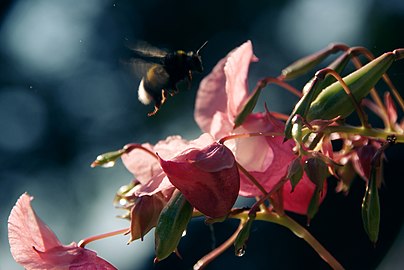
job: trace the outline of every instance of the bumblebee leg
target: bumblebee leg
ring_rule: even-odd
[[[148,114],[149,117],[155,115],[159,110],[162,104],[164,104],[165,101],[167,97],[166,90],[162,89],[161,93],[161,97],[158,99],[156,99],[154,107],[154,111],[153,111],[149,113]]]
[[[159,108],[159,107],[155,105],[154,107],[154,111],[152,112],[150,112],[147,114],[149,117],[154,115],[158,112]]]
[[[164,89],[162,89],[162,99],[161,104],[164,104],[165,100],[166,102],[167,96],[167,91]]]
[[[188,90],[191,89],[192,76],[192,72],[190,70],[187,77],[187,80]]]

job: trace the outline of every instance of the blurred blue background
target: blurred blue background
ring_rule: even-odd
[[[12,207],[20,195],[26,191],[35,197],[33,205],[38,214],[55,232],[65,244],[93,235],[126,227],[128,222],[114,217],[122,213],[113,207],[112,200],[117,189],[133,178],[119,162],[113,169],[93,169],[89,166],[98,154],[117,149],[130,142],[155,142],[173,134],[179,134],[188,139],[196,138],[200,132],[193,119],[193,105],[198,83],[227,52],[250,38],[253,42],[255,53],[261,60],[251,68],[251,87],[261,77],[279,75],[281,69],[298,58],[327,46],[332,41],[368,47],[375,55],[404,46],[404,2],[376,0],[240,1],[183,1],[42,0],[32,1],[24,0],[4,1],[0,5],[0,253],[0,270],[22,269],[12,260],[7,241],[7,219]],[[404,242],[402,201],[403,179],[401,172],[403,147],[395,146],[388,151],[385,177],[386,183],[381,192],[382,216],[380,240],[375,249],[368,241],[361,225],[360,206],[365,184],[360,180],[356,181],[349,197],[334,193],[335,183],[331,183],[328,197],[310,227],[314,235],[347,269],[398,269],[403,260]],[[144,40],[156,46],[170,49],[196,50],[206,39],[210,42],[202,52],[205,70],[203,74],[194,76],[193,90],[183,92],[167,102],[155,117],[149,118],[145,115],[153,108],[141,105],[137,100],[137,88],[139,81],[124,62],[130,59],[129,45]],[[235,257],[231,249],[213,262],[209,269],[298,269],[327,269],[326,265],[310,247],[283,228],[270,224],[256,223],[246,253],[242,259]],[[136,242],[126,246],[127,237],[116,237],[92,243],[88,246],[120,269],[188,269],[211,248],[209,228],[200,220],[192,223],[180,246],[183,261],[174,256],[153,266],[153,235],[148,235],[143,243]],[[267,91],[259,103],[267,102],[270,110],[288,113],[296,100],[282,90]],[[388,73],[400,90],[404,89],[404,64],[398,61]],[[218,243],[224,241],[237,224],[227,222],[215,226]],[[296,217],[303,225],[306,219]]]

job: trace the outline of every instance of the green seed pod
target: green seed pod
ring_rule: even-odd
[[[168,257],[171,253],[175,251],[184,232],[192,216],[193,208],[189,202],[185,198],[183,194],[177,190],[176,190],[167,204],[163,209],[159,217],[155,231],[155,245],[156,261],[160,261]]]
[[[362,215],[363,225],[366,232],[369,238],[372,243],[376,243],[378,239],[380,220],[380,206],[377,185],[377,181],[374,175],[376,175],[376,170],[372,170],[371,174],[371,178],[368,183],[365,194],[362,204]]]
[[[329,47],[300,59],[289,65],[289,66],[282,70],[282,75],[281,75],[284,80],[290,80],[300,76],[306,73],[320,63],[327,57],[332,54],[342,49],[346,49],[349,48],[345,45],[339,44],[331,44]]]
[[[349,96],[348,96],[339,82],[335,82],[323,90],[311,104],[306,116],[307,121],[311,121],[315,119],[320,119],[329,120],[338,116],[345,118],[355,110],[355,106]],[[366,65],[350,74],[343,79],[358,102],[367,95],[391,65],[396,58],[396,55],[392,52],[384,54],[370,62]]]
[[[304,86],[303,91],[304,96],[299,100],[289,118],[286,123],[285,130],[285,135],[287,139],[291,138],[291,132],[293,121],[294,115],[300,114],[304,119],[310,107],[312,101],[315,100],[321,91],[323,89],[333,83],[336,79],[331,76],[327,76],[323,79],[319,81],[319,78],[314,77]],[[332,69],[339,73],[343,70],[349,61],[351,55],[347,51],[327,67]]]

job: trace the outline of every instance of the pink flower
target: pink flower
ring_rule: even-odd
[[[153,156],[146,152],[140,149],[136,149],[128,153],[122,155],[122,159],[125,166],[135,177],[142,185],[133,194],[137,196],[152,195],[158,192],[168,190],[174,187],[166,175],[161,167],[157,156]],[[153,153],[158,153],[159,157],[168,160],[173,158],[187,149],[194,148],[201,149],[214,142],[214,139],[209,134],[205,133],[195,140],[189,141],[183,139],[179,136],[169,136],[164,140],[160,141],[154,146],[148,143],[142,144],[144,148],[148,149]]]
[[[74,242],[69,245],[62,245],[56,236],[48,226],[39,218],[31,207],[30,202],[33,198],[25,193],[18,200],[11,212],[8,222],[8,233],[11,252],[15,260],[27,270],[49,270],[78,269],[86,270],[94,269],[107,270],[116,268],[106,261],[97,256],[95,252],[84,248],[79,247]]]
[[[294,144],[291,140],[283,143],[283,137],[284,123],[274,117],[269,113],[256,113],[249,115],[242,125],[236,129],[233,129],[235,119],[247,102],[249,97],[247,80],[250,63],[258,60],[253,53],[251,41],[247,41],[239,47],[230,52],[224,59],[220,60],[211,73],[202,80],[197,96],[194,115],[197,123],[204,132],[208,132],[216,139],[233,134],[238,134],[259,132],[266,133],[278,133],[280,136],[253,137],[236,139],[232,142],[226,143],[233,152],[237,161],[251,173],[268,192],[287,174],[288,165],[296,157],[293,151]],[[285,184],[283,197],[285,209],[298,213],[305,214],[316,186],[304,174],[302,179],[291,194],[290,183]],[[258,188],[253,185],[244,174],[241,174],[240,195],[249,197],[262,195]]]
[[[155,146],[148,144],[141,145],[150,150],[158,154],[158,159],[146,152],[136,149],[121,156],[125,165],[135,176],[142,184],[134,191],[134,195],[139,197],[148,196],[169,190],[174,187],[180,190],[193,207],[210,217],[215,217],[224,216],[232,207],[237,197],[239,189],[239,178],[238,169],[235,162],[234,156],[228,148],[222,145],[215,143],[211,135],[206,133],[201,135],[198,139],[191,141],[187,141],[178,136],[168,137],[166,140],[158,142]]]
[[[207,216],[214,218],[225,216],[230,211],[238,196],[240,181],[238,170],[233,153],[225,146],[217,143],[213,143],[202,149],[190,148],[170,160],[159,159],[161,166],[173,185],[174,185],[182,192],[185,197],[194,207]]]

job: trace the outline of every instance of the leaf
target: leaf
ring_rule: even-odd
[[[256,88],[254,92],[249,98],[245,104],[243,108],[234,121],[234,129],[238,127],[243,124],[243,123],[247,117],[254,109],[257,103],[262,90],[265,86],[266,84],[262,85],[260,85]]]
[[[169,202],[163,209],[160,215],[155,231],[155,246],[156,260],[160,261],[168,257],[171,253],[175,251],[184,232],[192,216],[193,208],[181,192],[177,190],[173,195]]]

